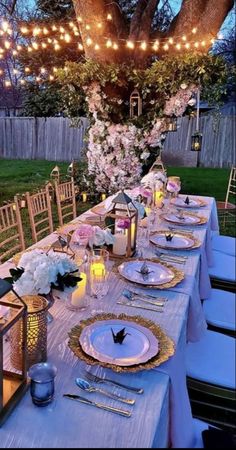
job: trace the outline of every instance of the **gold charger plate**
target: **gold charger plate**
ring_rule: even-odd
[[[186,216],[198,217],[196,218],[200,219],[199,222],[193,223],[189,223],[177,221],[173,221],[165,218],[164,216],[166,215],[165,213],[160,215],[160,218],[170,223],[172,223],[181,226],[190,226],[192,227],[201,225],[207,223],[208,219],[206,217],[202,216],[200,216],[196,214],[189,212],[185,212],[184,211],[183,216],[187,215]]]
[[[186,251],[196,249],[200,247],[201,245],[201,241],[194,236],[183,232],[181,230],[178,232],[172,232],[169,230],[158,230],[154,232],[151,232],[151,237],[152,235],[161,234],[169,234],[171,233],[179,235],[183,237],[189,238],[193,240],[195,242],[194,243],[191,247],[187,247],[180,248],[182,247],[175,248],[170,246],[169,248],[168,246],[168,242],[167,245],[165,247],[158,244],[150,241],[152,245],[156,246],[157,247],[169,250],[173,250],[175,251],[182,250]]]
[[[127,258],[126,257],[125,262],[130,261],[134,261],[134,259],[138,260],[139,261],[149,261],[158,263],[167,268],[171,270],[174,274],[174,278],[170,281],[162,284],[156,285],[145,285],[130,281],[126,278],[123,277],[120,273],[118,269],[120,263],[115,264],[112,269],[114,273],[127,282],[142,288],[168,289],[173,287],[180,283],[184,278],[184,271],[180,270],[168,263],[164,262],[158,258],[143,258],[139,257],[141,258]]]
[[[176,198],[172,198],[174,199],[171,199],[171,204],[176,205],[178,207],[183,208],[181,207],[186,208],[198,208],[207,206],[207,202],[206,202],[203,200],[199,198],[195,198],[191,200],[193,200],[197,202],[199,204],[195,206],[183,205],[176,204]],[[191,197],[189,197],[190,201],[191,199]],[[188,197],[187,194],[186,197]]]
[[[105,314],[100,314],[95,317],[91,317],[83,320],[77,325],[72,328],[69,333],[69,339],[68,346],[77,357],[90,365],[99,365],[111,369],[115,372],[137,372],[146,369],[150,369],[158,366],[174,355],[175,348],[174,343],[165,333],[160,326],[156,324],[152,321],[139,316],[129,316],[125,314],[116,315],[109,313],[103,313]],[[99,320],[109,320],[112,319],[119,319],[134,322],[150,329],[159,342],[159,353],[146,362],[129,366],[119,366],[109,363],[99,361],[90,356],[83,351],[79,341],[79,339],[83,329],[87,326]]]

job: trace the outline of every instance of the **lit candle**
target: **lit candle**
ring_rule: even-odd
[[[96,276],[96,280],[101,281],[103,281],[105,277],[106,270],[105,268],[105,264],[101,262],[93,262],[91,265],[90,270],[92,279],[93,277],[95,278]]]
[[[101,194],[101,199],[102,201],[106,200],[106,194],[104,193]]]
[[[134,247],[135,237],[135,229],[136,231],[135,223],[131,223],[131,245],[132,249]]]
[[[16,205],[17,204],[13,203],[12,208],[15,212],[16,210]]]
[[[160,208],[162,205],[163,196],[163,192],[161,191],[155,191],[154,194],[154,202],[155,206]]]
[[[151,208],[149,207],[145,207],[145,211],[147,216],[151,213]]]
[[[79,276],[83,279],[77,283],[77,288],[72,292],[71,301],[71,305],[75,306],[76,307],[82,306],[83,300],[86,294],[87,275],[83,272],[81,272]]]
[[[65,200],[65,195],[63,194],[60,195],[60,200],[63,201]]]
[[[114,235],[115,239],[113,246],[113,253],[121,256],[126,254],[127,242],[127,237],[126,235],[121,233],[118,233]]]
[[[86,192],[82,192],[81,196],[82,194],[82,202],[85,203],[87,202],[87,193]]]

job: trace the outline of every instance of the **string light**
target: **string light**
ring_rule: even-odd
[[[176,49],[179,50],[181,49],[181,44],[177,43],[179,44],[176,44]]]
[[[91,28],[92,27],[88,24],[85,26],[86,30],[90,30]]]
[[[111,39],[108,39],[106,43],[106,47],[108,48],[112,47],[112,43]]]
[[[8,49],[11,47],[11,43],[9,41],[5,41],[4,44],[5,48]]]
[[[119,48],[117,43],[114,43],[113,45],[113,49],[115,50],[119,50],[117,49]]]
[[[199,47],[199,43],[197,42],[195,42],[194,45],[195,48],[198,48]]]
[[[96,51],[100,50],[100,48],[99,44],[95,44],[94,48]]]
[[[183,41],[186,41],[187,40],[186,35],[183,35],[182,38]]]
[[[155,41],[155,43],[153,45],[153,49],[154,51],[158,51],[159,47],[159,41]]]
[[[25,80],[21,79],[20,82],[21,85],[25,85],[26,81],[25,83]]]
[[[83,45],[80,43],[78,43],[78,50],[83,51]]]
[[[29,67],[25,67],[25,69],[24,69],[26,73],[29,73],[30,72],[30,68]]]
[[[190,47],[190,43],[186,43],[185,46],[186,49],[189,49]]]
[[[144,41],[140,44],[140,48],[144,51],[146,51],[147,47],[147,43]]]
[[[57,42],[54,46],[55,51],[59,51],[61,48],[59,44]]]
[[[133,41],[128,40],[126,45],[128,45],[126,46],[130,49],[134,49],[135,47],[135,46],[133,42]]]
[[[195,26],[192,30],[192,33],[195,34],[196,34],[197,30],[197,28]]]
[[[86,40],[86,42],[87,46],[91,46],[93,42],[91,38],[89,36]]]
[[[5,87],[10,87],[11,86],[11,82],[8,80],[6,80],[5,83]]]
[[[54,76],[52,75],[50,75],[49,78],[50,81],[53,81],[54,80]]]
[[[100,30],[102,27],[102,23],[100,21],[97,25],[97,26]]]
[[[27,34],[29,31],[27,27],[21,27],[20,29],[22,33],[23,34]]]
[[[202,42],[201,40],[201,46],[203,46],[203,48],[206,44],[207,43],[203,40]]]
[[[111,21],[112,20],[112,16],[109,12],[107,15],[107,20]]]
[[[166,52],[169,48],[169,45],[167,43],[165,44],[164,44],[163,48]]]
[[[174,42],[173,38],[171,38],[173,37],[169,38],[168,42],[170,43],[168,44],[173,44]]]

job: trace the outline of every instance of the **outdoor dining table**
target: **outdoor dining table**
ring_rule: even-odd
[[[56,365],[58,372],[55,382],[55,398],[49,406],[42,408],[33,405],[29,390],[0,430],[0,448],[7,448],[119,448],[153,448],[179,447],[190,448],[195,444],[194,428],[186,383],[185,358],[186,342],[200,340],[207,328],[200,300],[209,296],[210,286],[207,268],[211,263],[211,247],[210,236],[212,230],[217,232],[218,225],[215,199],[208,197],[201,197],[207,204],[198,210],[199,214],[204,215],[207,219],[207,224],[193,227],[194,234],[201,242],[201,247],[193,250],[177,252],[188,257],[185,264],[180,265],[172,264],[185,272],[185,278],[181,283],[168,290],[151,290],[158,296],[163,296],[168,299],[162,313],[116,304],[128,283],[113,271],[110,282],[111,288],[98,306],[96,298],[91,297],[88,308],[84,311],[72,312],[66,306],[66,300],[57,299],[51,309],[54,319],[48,326],[48,359]],[[68,347],[68,333],[80,320],[99,313],[102,307],[102,311],[117,314],[138,315],[153,321],[174,341],[175,353],[169,360],[153,369],[132,373],[114,373],[109,369],[98,366],[90,367],[76,357]],[[81,394],[74,380],[83,373],[85,368],[99,375],[104,375],[126,384],[145,389],[142,395],[127,393],[122,389],[109,385],[110,390],[123,396],[135,398],[135,405],[131,407],[111,399],[104,399],[98,393],[93,394],[81,393],[91,399],[119,407],[123,406],[133,412],[130,418],[123,417],[69,400],[63,397],[64,393]],[[31,247],[42,247],[51,243],[58,239],[55,232]],[[6,277],[13,262],[9,261],[0,266],[0,278]],[[77,218],[73,222],[80,221],[93,214],[90,210]],[[146,250],[145,257],[153,256],[153,246]],[[157,228],[161,229],[168,224],[164,221],[158,223]]]

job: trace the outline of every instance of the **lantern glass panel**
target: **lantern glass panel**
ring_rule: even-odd
[[[196,133],[192,135],[191,140],[191,151],[195,151],[196,152],[201,151],[202,143],[202,134],[200,133]]]
[[[26,347],[27,329],[27,324],[26,307],[20,297],[16,298],[15,294],[11,293],[11,285],[3,280],[0,279],[0,361],[0,425],[4,422],[14,407],[25,393],[27,386],[27,373],[26,369],[27,359]],[[19,370],[13,369],[10,359],[10,348],[9,335],[12,329],[17,323],[21,323],[23,328],[22,351],[21,365],[20,365]]]

